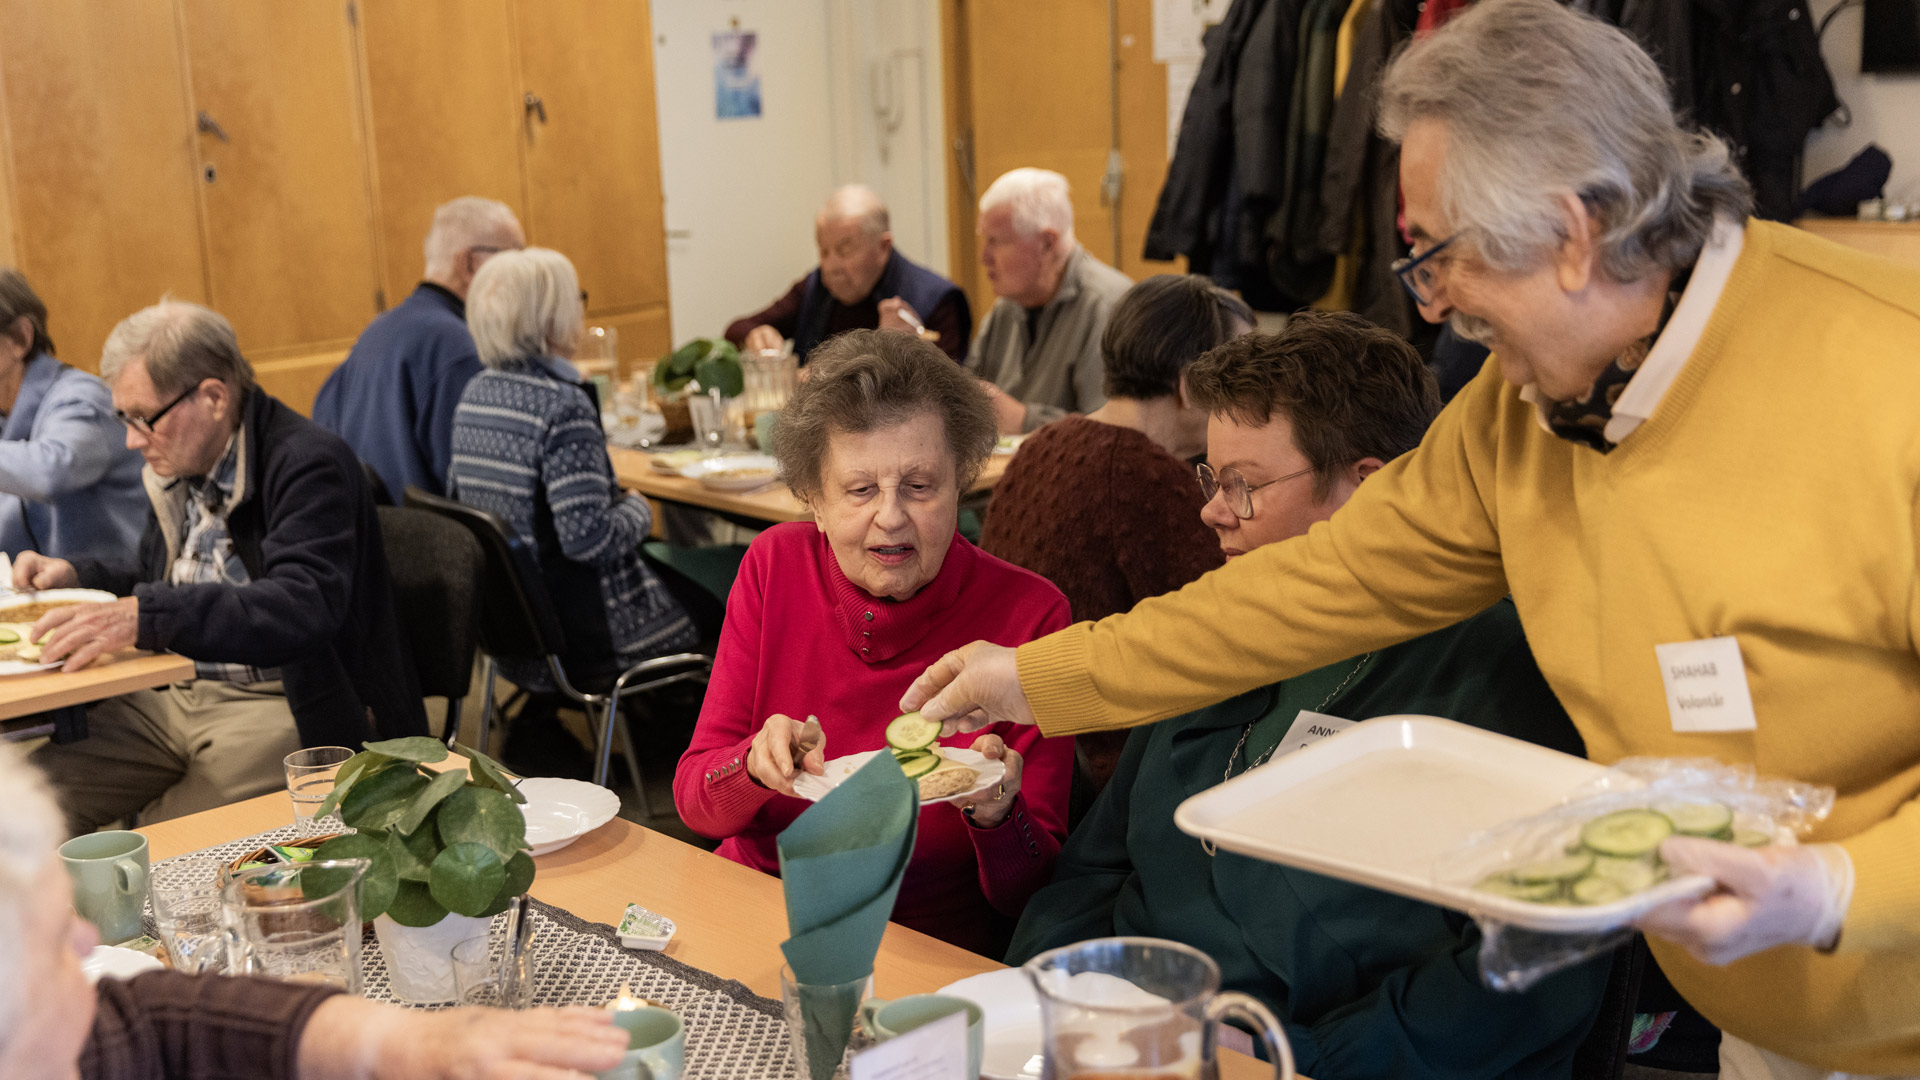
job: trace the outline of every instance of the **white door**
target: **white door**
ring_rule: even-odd
[[[829,0],[653,0],[652,10],[672,322],[677,344],[695,337],[718,337],[731,320],[765,307],[817,264],[812,219],[834,185],[834,110],[829,86]],[[715,34],[755,34],[748,72],[759,75],[758,115],[721,117],[720,98],[735,112],[752,112],[751,93],[735,71],[721,79],[716,70]]]

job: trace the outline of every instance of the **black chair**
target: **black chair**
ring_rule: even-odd
[[[458,734],[463,699],[471,685],[478,621],[479,586],[485,561],[480,544],[466,528],[440,515],[420,509],[380,505],[377,511],[402,632],[409,645],[423,695],[447,698],[444,738],[450,746]]]
[[[498,658],[543,658],[559,692],[582,707],[597,737],[595,783],[606,785],[614,737],[617,730],[633,779],[642,813],[651,816],[630,732],[619,714],[625,696],[688,681],[705,682],[712,668],[712,656],[700,653],[679,653],[646,660],[623,671],[606,690],[590,692],[574,687],[559,659],[566,637],[532,548],[494,514],[410,487],[405,492],[406,506],[432,511],[460,524],[478,541],[484,557],[480,594],[479,642],[487,660],[483,676],[483,706],[479,746],[485,747],[493,709],[493,684]]]
[[[376,506],[387,507],[397,505],[380,474],[371,463],[362,462],[363,471],[369,485]]]

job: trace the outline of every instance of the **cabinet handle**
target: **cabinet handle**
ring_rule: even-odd
[[[524,95],[524,103],[525,111],[531,115],[537,115],[539,122],[543,125],[547,123],[547,115],[543,100],[536,94],[529,92]]]
[[[199,132],[203,134],[212,134],[223,143],[229,143],[230,139],[227,134],[208,112],[202,110],[198,112],[196,125]]]

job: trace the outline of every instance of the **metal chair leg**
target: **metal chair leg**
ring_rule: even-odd
[[[600,695],[583,695],[582,704],[586,712],[590,730],[596,732],[594,783],[603,787],[608,786],[613,737],[613,719],[617,710],[616,699]]]
[[[442,736],[444,741],[450,749],[458,739],[461,717],[461,711],[465,696],[456,696],[448,699]]]
[[[475,747],[485,753],[492,753],[489,743],[489,737],[494,707],[496,672],[496,666],[493,657],[486,655],[482,672],[482,689],[481,712]]]
[[[644,785],[644,779],[635,749],[629,726],[620,711],[617,703],[612,703],[609,708],[613,711],[613,726],[621,741],[622,752],[630,770],[638,802],[639,809],[644,819],[651,820],[652,813]]]

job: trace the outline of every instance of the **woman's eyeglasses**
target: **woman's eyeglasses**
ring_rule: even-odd
[[[1255,516],[1251,493],[1267,486],[1313,473],[1314,469],[1310,467],[1258,484],[1249,484],[1242,474],[1230,467],[1215,471],[1209,464],[1201,463],[1195,466],[1204,501],[1210,502],[1217,493],[1224,493],[1228,507],[1243,521]]]

